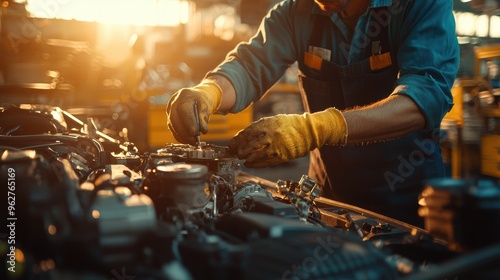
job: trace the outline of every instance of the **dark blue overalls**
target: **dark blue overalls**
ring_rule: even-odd
[[[418,195],[425,179],[444,176],[444,169],[437,134],[427,130],[421,130],[404,137],[390,141],[342,147],[325,146],[311,152],[309,175],[323,186],[323,196],[351,204],[389,216],[422,227],[422,221],[418,216]],[[330,61],[323,60],[319,69],[313,69],[306,61],[306,57],[299,62],[299,83],[306,112],[317,112],[333,106],[340,110],[370,104],[388,97],[393,91],[399,70],[395,48],[391,44],[389,30],[387,25],[378,32],[374,32],[364,50],[367,59],[342,66]],[[333,24],[329,16],[318,15],[309,45],[332,51],[331,42],[325,42],[323,34],[329,28],[323,28],[327,24]],[[374,68],[369,59],[381,54],[390,55],[392,63],[383,62]],[[376,20],[373,13],[380,13],[378,18],[388,15],[382,11],[386,8],[371,9],[370,21]],[[375,51],[378,47],[379,53]]]

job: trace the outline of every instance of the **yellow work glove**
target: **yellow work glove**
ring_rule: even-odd
[[[204,134],[208,133],[208,124],[210,117],[218,108],[221,102],[222,93],[219,86],[212,82],[205,81],[193,87],[182,89],[173,94],[168,103],[166,109],[168,127],[177,141],[194,145],[196,142],[196,136],[198,128],[197,122],[194,111],[194,103],[196,102],[198,111],[200,132]]]
[[[310,151],[316,148],[320,148],[324,145],[345,145],[347,141],[347,125],[344,117],[340,111],[334,108],[330,108],[323,111],[314,113],[294,114],[282,114],[270,117],[266,117],[259,120],[242,130],[234,137],[229,141],[229,150],[233,153],[240,159],[246,159],[244,166],[260,168],[277,165],[304,156]]]

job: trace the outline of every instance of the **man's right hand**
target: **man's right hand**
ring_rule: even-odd
[[[213,82],[205,81],[193,87],[181,89],[172,96],[169,101],[166,108],[167,122],[168,127],[177,141],[181,143],[187,143],[192,145],[196,144],[196,136],[198,128],[193,106],[196,101],[197,105],[199,118],[199,124],[200,132],[204,134],[208,133],[208,124],[210,116],[219,108],[222,96],[222,92],[219,86]]]

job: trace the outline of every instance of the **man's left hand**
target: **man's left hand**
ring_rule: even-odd
[[[341,112],[334,108],[330,108],[324,111],[314,113],[294,114],[282,114],[270,117],[263,118],[253,123],[248,127],[239,132],[229,143],[229,150],[233,153],[240,159],[245,159],[245,166],[257,168],[277,165],[304,156],[310,151],[326,144],[333,145],[345,145],[347,140],[347,127],[346,122]]]

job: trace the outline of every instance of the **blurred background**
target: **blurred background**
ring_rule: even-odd
[[[165,104],[177,89],[197,84],[209,70],[215,67],[236,44],[249,39],[257,29],[262,18],[277,1],[269,0],[1,0],[0,18],[0,89],[1,103],[17,102],[36,103],[58,106],[82,119],[92,117],[100,130],[123,141],[133,142],[141,151],[154,150],[175,141],[166,128]],[[453,0],[457,24],[456,33],[461,49],[461,65],[453,91],[456,105],[443,122],[443,152],[451,176],[460,177],[488,176],[500,179],[500,72],[500,0]],[[224,144],[237,132],[258,118],[279,113],[301,113],[302,106],[296,83],[296,66],[294,64],[264,98],[238,115],[214,116],[211,121],[208,135],[203,135],[202,140],[211,143]]]

